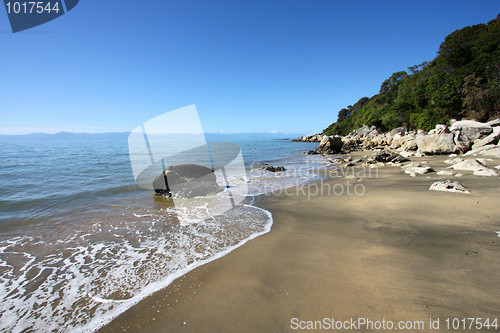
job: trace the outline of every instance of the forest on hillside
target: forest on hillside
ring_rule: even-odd
[[[409,67],[407,71],[396,72],[381,84],[379,93],[370,98],[364,97],[352,105],[339,111],[337,121],[324,130],[322,134],[333,135],[344,135],[364,125],[375,126],[381,130],[386,131],[400,126],[428,130],[434,128],[436,124],[448,124],[450,119],[474,119],[480,121],[486,121],[500,116],[500,15],[486,24],[479,24],[460,29],[447,36],[440,46],[436,58],[431,61]]]

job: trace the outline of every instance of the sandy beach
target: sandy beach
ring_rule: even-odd
[[[500,179],[496,177],[479,177],[467,173],[459,180],[472,194],[440,192],[427,190],[434,180],[451,178],[431,173],[417,177],[410,177],[397,166],[378,167],[378,173],[360,182],[355,179],[333,178],[307,185],[311,194],[315,186],[336,186],[338,194],[341,186],[364,184],[364,195],[327,194],[309,196],[295,187],[284,193],[260,197],[257,205],[272,212],[274,221],[271,232],[255,239],[220,259],[198,268],[179,279],[167,288],[144,300],[102,328],[100,332],[134,331],[161,332],[283,332],[306,326],[308,321],[323,321],[325,317],[341,322],[364,317],[372,321],[392,321],[395,325],[402,320],[407,326],[419,320],[425,325],[411,331],[430,331],[430,319],[439,321],[439,330],[446,331],[446,318],[497,318],[500,312],[500,246],[500,239],[496,233],[500,228]],[[412,161],[425,161],[437,171],[449,166],[443,163],[447,156],[412,158]],[[357,327],[357,331],[371,331],[365,327]],[[354,158],[366,153],[356,152]],[[498,158],[491,165],[498,165]]]

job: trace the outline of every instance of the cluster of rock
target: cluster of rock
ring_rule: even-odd
[[[319,134],[313,135],[307,135],[293,141],[310,142],[321,142],[316,150],[308,153],[327,154],[346,153],[358,150],[381,149],[389,149],[394,150],[406,157],[440,154],[463,153],[486,155],[500,155],[500,118],[486,123],[469,120],[455,121],[450,126],[438,125],[429,132],[421,130],[408,130],[403,126],[386,133],[380,133],[374,126],[370,127],[364,126],[344,137],[336,136],[328,136]]]
[[[489,157],[495,157],[500,158],[500,118],[486,123],[469,120],[452,121],[451,126],[439,125],[429,132],[421,130],[408,130],[403,126],[386,133],[380,133],[376,128],[364,126],[343,137],[337,136],[329,136],[317,134],[304,136],[294,141],[311,142],[319,142],[318,149],[307,154],[342,154],[360,150],[364,151],[369,150],[376,152],[370,156],[366,155],[354,161],[351,157],[344,157],[338,156],[331,162],[344,168],[360,166],[374,168],[389,166],[401,167],[404,173],[414,177],[436,171],[425,161],[410,161],[408,157],[421,157],[429,155],[449,154],[449,158],[443,162],[451,165],[437,172],[438,176],[445,176],[464,177],[464,170],[476,176],[500,176],[500,165],[491,168],[487,165],[495,161]],[[430,186],[429,190],[454,192],[459,193],[470,193],[463,185],[454,180],[440,180],[435,182]]]

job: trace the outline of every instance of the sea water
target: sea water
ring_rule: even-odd
[[[128,155],[127,136],[97,137],[92,139],[64,138],[49,136],[43,139],[15,138],[3,137],[0,144],[0,331],[24,332],[39,331],[94,331],[147,296],[168,285],[175,279],[198,266],[221,257],[250,240],[271,230],[272,217],[269,212],[252,205],[254,196],[271,192],[277,188],[299,185],[317,176],[311,171],[328,163],[319,156],[307,156],[302,152],[317,148],[317,143],[295,143],[288,140],[277,140],[283,135],[236,135],[208,134],[206,140],[232,142],[239,145],[245,162],[246,174],[231,175],[230,184],[244,182],[248,189],[248,197],[242,204],[213,218],[178,224],[177,213],[168,201],[153,197],[150,192],[135,185]],[[285,166],[286,172],[272,173],[261,169],[263,163]]]

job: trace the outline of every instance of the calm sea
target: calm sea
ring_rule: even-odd
[[[188,224],[176,223],[175,212],[164,201],[153,198],[150,192],[135,185],[128,152],[127,136],[64,139],[56,136],[37,140],[24,138],[1,138],[0,146],[0,330],[14,332],[47,331],[93,331],[150,294],[170,284],[173,280],[198,266],[222,256],[249,240],[269,231],[272,224],[271,213],[252,205],[253,197],[282,187],[298,185],[315,177],[310,171],[327,163],[320,157],[303,155],[303,151],[316,149],[318,143],[295,143],[285,140],[277,140],[282,136],[230,135],[207,135],[207,141],[224,141],[239,144],[245,162],[246,175],[235,175],[247,183],[249,195],[242,205],[213,218]],[[285,165],[287,172],[276,174],[259,170],[260,163]]]

